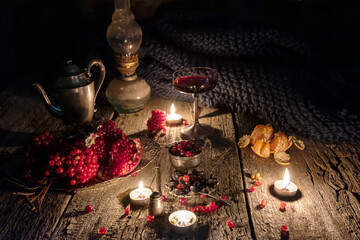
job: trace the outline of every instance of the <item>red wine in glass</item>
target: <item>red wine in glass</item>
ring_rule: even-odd
[[[194,123],[186,126],[181,129],[181,137],[186,139],[193,140],[200,140],[204,139],[212,134],[214,129],[208,125],[199,123],[198,104],[198,95],[207,92],[211,90],[216,87],[217,81],[217,71],[214,69],[206,67],[190,67],[188,68],[181,69],[173,73],[173,84],[176,89],[181,92],[188,94],[192,94],[194,98]]]
[[[187,93],[203,93],[211,90],[216,86],[216,82],[212,77],[206,76],[186,76],[175,79],[173,83],[176,89],[182,92]]]

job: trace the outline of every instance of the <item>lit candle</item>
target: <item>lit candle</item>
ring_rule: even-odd
[[[195,228],[197,219],[195,214],[192,212],[185,210],[181,210],[173,213],[169,216],[169,221],[171,225],[171,229],[175,232],[180,234],[184,234],[189,232],[190,230],[194,230]]]
[[[150,196],[152,193],[152,191],[148,188],[144,188],[143,185],[142,181],[140,181],[139,186],[139,188],[135,189],[134,190],[130,192],[130,200],[132,204],[140,206],[144,206],[149,204],[150,200]]]
[[[283,180],[279,180],[275,181],[274,185],[274,189],[276,194],[281,197],[291,197],[295,196],[298,190],[298,188],[294,183],[290,182],[290,178],[289,173],[287,168],[286,168]]]
[[[167,115],[166,120],[167,123],[172,125],[176,125],[181,123],[182,117],[181,115],[175,113],[175,108],[173,103],[171,106],[171,111],[169,115]]]

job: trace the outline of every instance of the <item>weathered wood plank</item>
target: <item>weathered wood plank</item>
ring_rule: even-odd
[[[135,177],[129,177],[117,180],[111,184],[100,188],[84,189],[74,196],[54,234],[52,239],[82,239],[98,237],[96,233],[101,226],[108,229],[105,238],[122,239],[176,239],[181,237],[170,232],[166,217],[157,220],[154,228],[146,226],[146,219],[148,212],[147,208],[133,209],[129,217],[122,217],[127,202],[126,197],[130,190],[137,187],[139,180],[143,181],[144,185],[156,190],[155,172],[154,167],[159,162],[161,171],[161,188],[167,199],[165,204],[167,213],[184,208],[179,205],[179,197],[170,194],[164,185],[170,178],[173,169],[169,161],[166,147],[158,155],[155,162],[144,169]],[[209,171],[213,170],[219,181],[215,194],[228,196],[234,203],[233,208],[225,207],[220,208],[216,214],[205,214],[199,216],[199,226],[198,231],[183,237],[187,239],[250,239],[251,235],[245,203],[241,172],[237,149],[235,143],[235,135],[231,113],[219,113],[213,109],[203,108],[202,115],[215,115],[210,117],[203,118],[199,121],[208,123],[222,131],[211,138],[212,146],[208,153],[204,162],[200,165],[199,169]],[[152,98],[143,111],[133,114],[119,115],[116,121],[118,125],[128,135],[143,133],[146,128],[146,121],[150,116],[150,111],[157,108],[169,111],[171,101],[156,98]],[[168,127],[167,134],[163,137],[157,138],[158,143],[163,146],[180,139],[180,127]],[[187,103],[175,102],[176,111],[190,122],[192,121],[191,112],[191,105]],[[87,204],[92,204],[96,210],[88,214],[79,214]],[[226,225],[226,219],[235,222],[239,225],[232,232]],[[203,202],[197,197],[188,201],[193,204]]]
[[[261,187],[256,187],[256,191],[247,193],[256,239],[280,239],[281,225],[288,225],[291,239],[360,239],[359,218],[360,213],[359,194],[359,143],[348,143],[340,145],[326,145],[305,139],[306,148],[303,152],[294,146],[288,151],[291,156],[292,162],[288,167],[290,174],[291,181],[297,184],[302,195],[300,199],[293,201],[286,201],[286,212],[281,212],[279,208],[282,201],[273,195],[270,190],[275,180],[283,179],[285,167],[277,164],[273,158],[264,159],[255,155],[249,147],[243,149],[241,153],[244,171],[248,177],[245,180],[246,188],[250,188],[253,184],[249,174],[260,173],[263,179]],[[265,123],[253,117],[237,114],[236,119],[239,136],[251,133],[256,124]],[[262,199],[266,199],[269,203],[262,210],[256,209]]]
[[[29,140],[33,133],[47,130],[52,131],[61,130],[64,126],[60,120],[55,118],[47,113],[40,98],[36,94],[29,83],[25,83],[23,88],[13,88],[5,90],[0,96],[0,130],[1,134],[0,145],[0,150],[7,150],[11,152],[19,148]],[[43,239],[50,238],[71,197],[71,196],[64,193],[54,192],[49,192],[45,198],[41,213],[33,213],[24,206],[19,197],[12,194],[13,191],[18,190],[15,186],[4,180],[0,180],[0,239]],[[112,111],[108,111],[107,107],[99,107],[99,111],[97,114],[106,117],[112,116]]]

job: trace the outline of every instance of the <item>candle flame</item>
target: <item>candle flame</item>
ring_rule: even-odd
[[[174,115],[175,113],[175,108],[173,103],[171,106],[171,112],[170,110],[171,115]]]
[[[284,176],[283,185],[284,183],[284,188],[286,189],[290,184],[290,179],[288,169],[286,168]]]
[[[179,216],[179,222],[182,222],[180,223],[185,224],[185,218],[186,220],[185,213],[180,213]]]
[[[140,181],[139,186],[139,193],[142,194],[143,192],[144,187],[142,181]]]

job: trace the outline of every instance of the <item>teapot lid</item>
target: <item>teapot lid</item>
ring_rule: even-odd
[[[88,77],[85,75],[86,70],[80,68],[76,65],[72,63],[72,59],[65,62],[65,63],[60,69],[59,74],[58,72],[58,77],[52,85],[54,89],[63,89],[76,88],[88,85],[92,80]]]
[[[61,68],[59,72],[59,77],[66,77],[71,76],[78,75],[84,72],[85,71],[81,69],[76,65],[72,63],[72,60],[67,60],[63,66]]]

